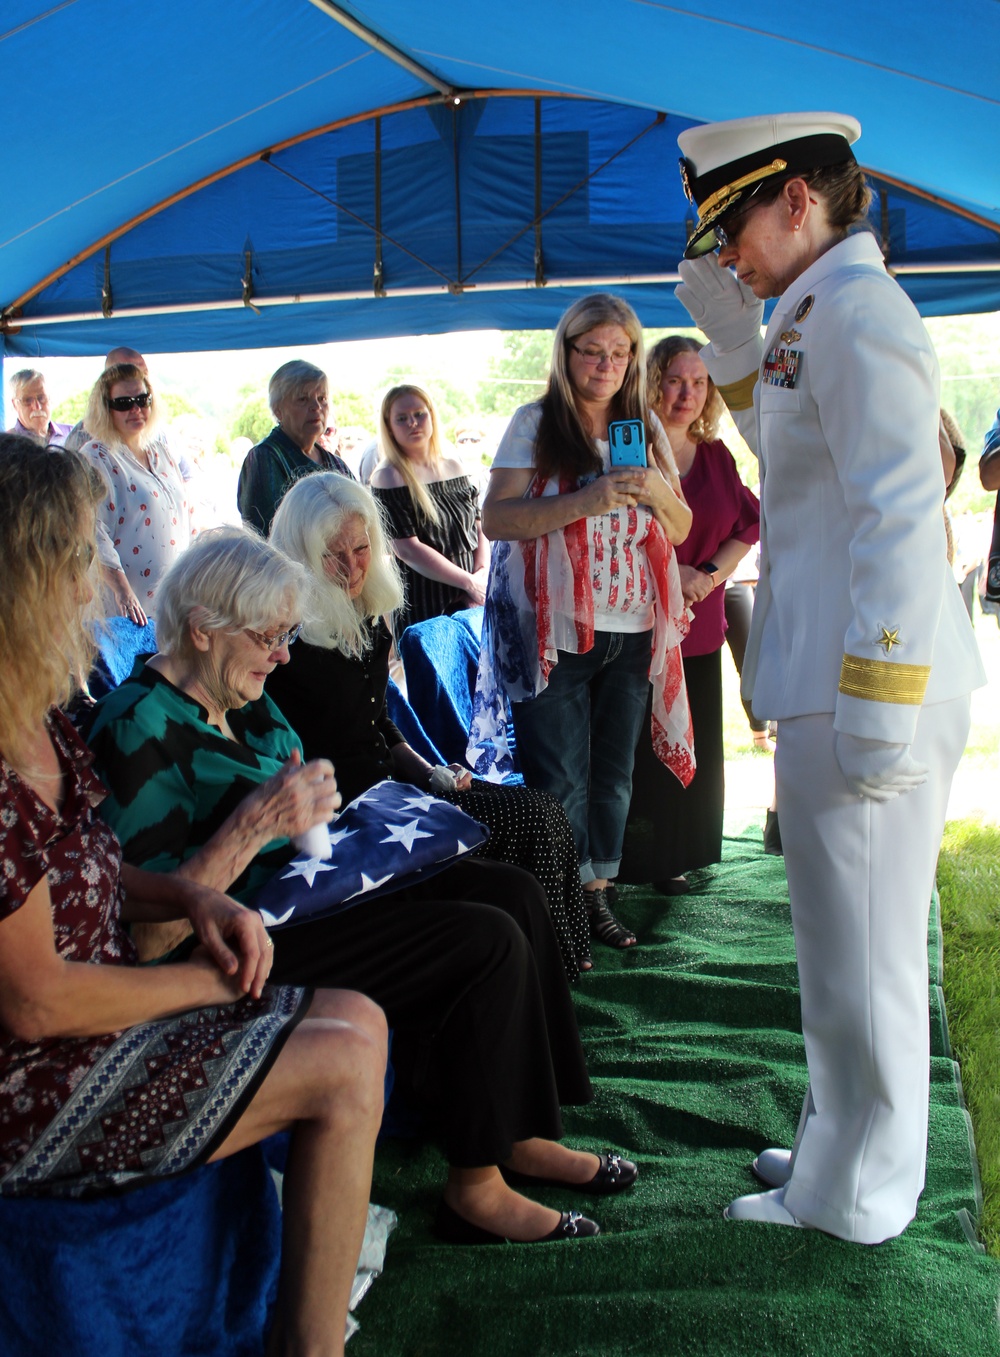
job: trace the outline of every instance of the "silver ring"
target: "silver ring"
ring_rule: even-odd
[[[266,948],[273,948],[273,941],[269,936],[266,940]]]

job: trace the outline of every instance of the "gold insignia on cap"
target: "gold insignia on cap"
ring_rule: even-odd
[[[801,322],[808,316],[813,306],[815,298],[812,294],[808,294],[799,304],[795,312],[794,317],[795,322]]]
[[[796,343],[801,339],[801,333],[792,329],[781,333],[781,339],[784,344],[789,345]]]
[[[679,161],[680,176],[682,183],[682,187],[686,197],[689,202],[694,202],[693,194],[691,189],[687,158],[681,157]]]
[[[902,647],[903,643],[899,640],[899,628],[890,629],[884,625],[881,630],[881,635],[876,638],[873,644],[882,647],[887,656],[891,654],[894,646],[898,646]]]
[[[914,665],[865,658],[844,653],[838,691],[844,695],[871,701],[920,706],[923,702],[930,673],[930,666]]]
[[[737,199],[742,190],[749,186],[783,171],[787,168],[787,161],[776,157],[773,161],[723,186],[708,196],[700,206],[699,213],[699,224],[703,223],[710,217],[720,215]]]

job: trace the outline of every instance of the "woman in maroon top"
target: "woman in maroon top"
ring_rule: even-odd
[[[359,994],[266,985],[273,953],[259,916],[205,886],[122,866],[120,843],[95,812],[106,793],[89,766],[92,757],[57,705],[69,698],[70,674],[88,673],[93,649],[80,617],[91,598],[99,479],[77,455],[43,456],[31,440],[0,435],[0,640],[5,660],[0,669],[0,1194],[80,1196],[122,1190],[232,1154],[283,1128],[294,1128],[286,1176],[282,1280],[270,1352],[304,1352],[321,1335],[327,1352],[342,1353],[348,1302],[366,1218],[375,1137],[381,1118],[387,1033],[381,1011]],[[183,964],[139,969],[123,920],[186,917],[203,943]]]
[[[693,725],[697,771],[687,789],[666,772],[654,755],[649,739],[641,739],[636,754],[631,804],[619,882],[650,882],[665,895],[681,894],[689,888],[683,872],[721,860],[724,799],[721,655],[725,634],[724,583],[759,537],[759,506],[755,495],[742,484],[732,455],[716,434],[724,405],[700,357],[698,341],[671,335],[655,345],[647,360],[647,398],[667,433],[693,519],[689,536],[676,549],[684,597],[693,614],[690,630],[681,647]]]

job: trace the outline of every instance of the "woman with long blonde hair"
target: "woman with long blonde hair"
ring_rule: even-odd
[[[270,1352],[302,1352],[321,1333],[329,1353],[342,1353],[348,1303],[366,1218],[374,1145],[382,1111],[387,1028],[381,1010],[357,993],[267,985],[273,951],[259,915],[193,880],[125,867],[119,840],[97,812],[107,793],[93,772],[88,750],[57,705],[69,695],[72,674],[86,672],[91,649],[81,615],[93,597],[96,512],[103,494],[100,478],[74,453],[45,456],[32,440],[0,435],[0,633],[6,658],[0,674],[0,1094],[0,1195],[74,1196],[120,1192],[227,1157],[285,1127],[293,1130],[286,1177],[282,1276]],[[126,921],[189,918],[202,946],[176,965],[139,968]]]
[[[441,442],[440,421],[429,394],[417,385],[405,384],[390,388],[382,402],[379,425],[380,462],[371,476],[371,489],[386,518],[394,553],[401,563],[406,599],[394,616],[393,633],[397,639],[409,624],[484,603],[490,551],[481,526],[477,489],[458,460],[446,455]]]

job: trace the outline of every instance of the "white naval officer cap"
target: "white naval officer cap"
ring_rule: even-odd
[[[685,249],[685,258],[695,258],[720,246],[713,227],[723,215],[745,202],[775,175],[785,179],[815,169],[855,160],[850,146],[861,134],[860,122],[850,115],[828,112],[807,112],[757,116],[694,126],[679,134],[681,178],[687,198],[698,207],[698,220]]]

